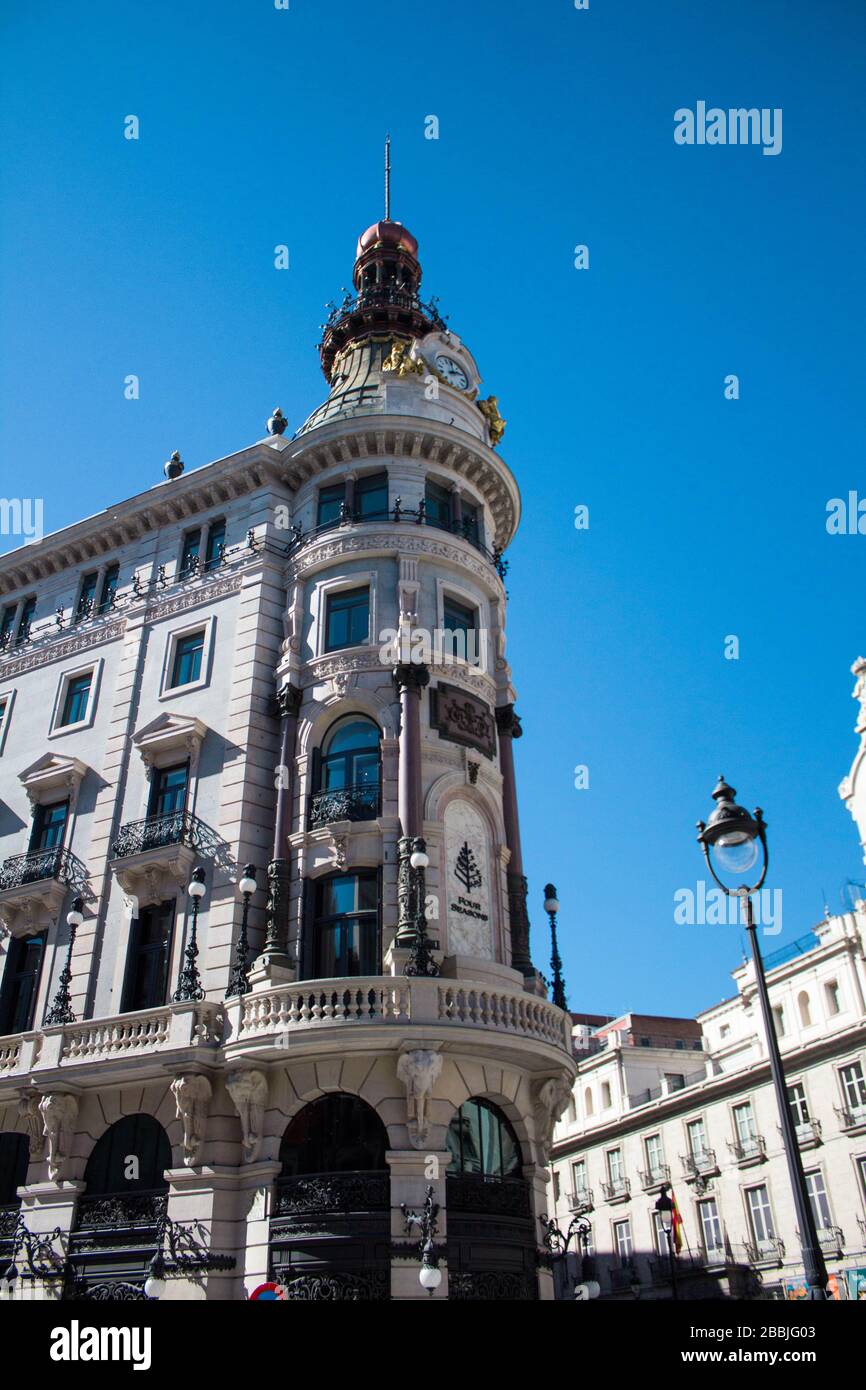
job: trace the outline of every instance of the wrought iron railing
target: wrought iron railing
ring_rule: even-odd
[[[178,845],[184,845],[197,850],[204,850],[212,837],[212,831],[198,818],[187,811],[176,811],[165,815],[153,816],[123,825],[112,844],[112,855],[116,858],[122,858],[147,851]]]
[[[21,1205],[17,1202],[0,1205],[0,1241],[11,1239],[17,1226]]]
[[[442,331],[446,326],[446,321],[441,315],[438,308],[438,296],[425,303],[415,291],[397,288],[390,283],[363,288],[355,295],[347,293],[339,305],[326,305],[330,310],[328,317],[320,327],[324,336],[343,319],[358,311],[383,305],[420,313]]]
[[[487,1175],[446,1175],[446,1199],[448,1212],[531,1218],[530,1194],[527,1181],[522,1178],[498,1178]]]
[[[620,1265],[609,1268],[609,1274],[611,1289],[615,1291],[630,1289],[639,1282],[637,1267],[633,1260],[624,1261]]]
[[[834,1106],[834,1110],[839,1119],[840,1128],[846,1130],[866,1126],[866,1104],[861,1106],[851,1107],[844,1106],[840,1107]]]
[[[594,1199],[592,1190],[588,1188],[581,1188],[568,1196],[568,1205],[571,1212],[578,1215],[583,1213],[592,1211],[594,1208]]]
[[[630,1196],[630,1180],[627,1178],[619,1178],[601,1183],[604,1195],[607,1201],[611,1201],[621,1198],[625,1198]]]
[[[322,1173],[282,1178],[277,1181],[274,1216],[300,1216],[328,1212],[338,1213],[384,1211],[390,1208],[390,1171],[359,1170],[342,1173]]]
[[[670,1167],[666,1164],[658,1164],[647,1170],[640,1170],[640,1179],[642,1188],[647,1191],[666,1182],[670,1182]]]
[[[844,1248],[844,1232],[839,1226],[831,1226],[817,1229],[817,1233],[819,1244],[823,1254],[839,1255]]]
[[[726,1141],[736,1162],[747,1162],[766,1158],[766,1145],[762,1135],[754,1135],[740,1139]]]
[[[376,516],[362,515],[346,508],[338,519],[313,527],[306,531],[296,525],[291,528],[291,535],[285,547],[285,553],[290,556],[326,534],[332,534],[349,525],[380,525],[384,523],[395,524],[426,525],[456,536],[468,542],[491,563],[499,577],[504,580],[508,571],[509,562],[503,558],[503,552],[497,547],[490,549],[483,543],[477,524],[468,518],[458,521],[442,524],[428,517],[423,500],[417,509],[405,508],[398,496],[392,508]]]
[[[807,1145],[819,1142],[822,1134],[822,1122],[817,1119],[812,1118],[795,1124],[795,1132],[799,1145]],[[781,1134],[781,1127],[779,1128]]]
[[[311,800],[310,825],[312,829],[337,821],[349,821],[354,822],[375,819],[380,811],[380,789],[378,784],[360,784],[338,789],[321,790],[313,794]]]
[[[87,873],[85,865],[68,848],[56,846],[52,848],[29,852],[6,859],[0,866],[0,891],[48,880],[57,880],[76,890],[83,890],[86,884]]]
[[[719,1172],[715,1150],[706,1148],[701,1150],[697,1150],[688,1155],[681,1156],[681,1161],[686,1176],[698,1176],[702,1174]]]
[[[747,1259],[751,1265],[770,1264],[780,1264],[784,1261],[785,1245],[781,1239],[773,1237],[758,1241],[744,1241],[744,1246]]]
[[[79,1199],[76,1210],[75,1231],[139,1227],[155,1227],[165,1214],[168,1194],[164,1191],[145,1191],[145,1192],[84,1196]]]

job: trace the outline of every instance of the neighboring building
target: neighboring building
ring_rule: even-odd
[[[550,1003],[530,960],[512,745],[520,730],[505,649],[504,551],[519,524],[519,489],[496,449],[504,428],[494,397],[482,399],[472,354],[421,296],[416,240],[388,218],[369,227],[358,243],[352,294],[329,317],[320,348],[330,395],[292,438],[276,411],[267,439],[188,474],[175,458],[164,483],[0,559],[0,922],[0,1233],[8,1250],[19,1213],[30,1232],[64,1231],[79,1297],[138,1297],[166,1215],[174,1222],[200,1220],[215,1251],[236,1257],[236,1268],[169,1282],[165,1296],[242,1297],[266,1278],[281,1278],[291,1297],[428,1297],[418,1282],[417,1235],[408,1238],[400,1206],[421,1207],[429,1181],[441,1206],[442,1298],[551,1297],[552,1282],[538,1243],[552,1125],[571,1089],[570,1021]],[[245,992],[242,883],[246,864],[258,869],[249,909],[250,992]],[[77,895],[84,899],[67,992],[68,913]],[[424,903],[439,975],[427,973],[422,915]]]
[[[682,1296],[785,1297],[800,1286],[802,1272],[793,1206],[751,961],[734,971],[738,994],[691,1020],[627,1015],[591,1030],[580,1020],[574,1030],[578,1069],[572,1101],[554,1132],[553,1162],[556,1220],[564,1231],[575,1213],[584,1213],[591,1228],[584,1260],[569,1260],[571,1277],[598,1278],[604,1297],[671,1297],[669,1251],[654,1208],[663,1183],[671,1183],[684,1224],[685,1245],[676,1265]],[[821,922],[810,936],[766,958],[768,985],[814,1214],[827,1267],[842,1297],[855,1296],[866,1275],[866,902],[853,912]]]

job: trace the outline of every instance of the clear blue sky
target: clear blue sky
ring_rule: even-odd
[[[866,878],[854,827],[835,791],[855,752],[849,663],[866,648],[863,614],[865,537],[826,535],[827,499],[865,486],[863,386],[866,10],[860,0],[731,0],[720,6],[685,0],[594,0],[580,13],[569,0],[400,7],[294,0],[286,13],[266,0],[126,3],[7,0],[2,17],[0,284],[3,308],[0,395],[5,496],[27,487],[45,497],[46,529],[56,529],[157,481],[172,448],[193,468],[253,442],[276,403],[298,425],[326,390],[314,349],[325,302],[349,282],[356,235],[381,212],[381,141],[393,134],[394,212],[420,239],[425,291],[438,294],[509,420],[503,451],[522,488],[525,518],[510,556],[510,649],[525,727],[518,765],[536,961],[547,968],[541,888],[549,877],[560,887],[562,942],[571,1007],[591,1011],[693,1012],[727,995],[741,946],[737,928],[675,926],[672,895],[701,875],[694,829],[720,769],[770,821],[773,886],[784,890],[784,931],[767,949],[804,934],[848,877]],[[783,149],[675,146],[673,112],[697,104],[783,108]],[[590,271],[573,269],[574,244],[590,245]],[[291,270],[273,270],[275,244],[290,246]],[[123,378],[140,375],[141,400],[124,401]],[[590,505],[590,531],[573,529],[575,504]],[[726,374],[740,375],[741,400],[723,399]],[[574,765],[589,765],[590,790],[573,789]],[[739,635],[740,661],[723,659],[725,635]],[[122,138],[127,114],[141,118],[140,141]],[[440,118],[440,140],[424,139],[424,116]]]

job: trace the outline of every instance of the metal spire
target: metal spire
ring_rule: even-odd
[[[385,220],[390,222],[390,177],[391,173],[390,150],[390,135],[386,135],[385,146]]]

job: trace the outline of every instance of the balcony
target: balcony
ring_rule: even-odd
[[[833,1226],[834,1227],[818,1228],[817,1233],[820,1248],[824,1255],[832,1257],[839,1257],[843,1255],[845,1241],[843,1232],[841,1228]]]
[[[763,1136],[757,1135],[753,1135],[740,1139],[727,1142],[733,1158],[739,1168],[746,1168],[765,1161],[767,1156],[766,1147]]]
[[[755,1241],[745,1241],[744,1246],[747,1260],[753,1268],[762,1269],[777,1267],[783,1263],[785,1254],[785,1244],[779,1239],[774,1237]]]
[[[631,1195],[630,1188],[630,1180],[626,1178],[617,1178],[601,1184],[605,1199],[610,1204],[620,1203],[629,1200]]]
[[[419,509],[404,508],[398,499],[388,513],[373,517],[347,512],[339,519],[313,528],[307,532],[293,527],[293,535],[286,548],[287,555],[292,555],[321,539],[338,537],[348,529],[357,527],[402,525],[427,527],[444,532],[468,543],[490,563],[500,579],[504,581],[507,574],[509,562],[503,558],[502,551],[496,548],[490,549],[483,543],[477,526],[467,519],[440,526],[427,517],[423,502]],[[332,402],[327,402],[315,415],[332,410]],[[311,428],[315,414],[303,429]]]
[[[822,1141],[822,1128],[820,1120],[811,1118],[795,1125],[795,1132],[798,1144],[801,1149],[807,1149],[817,1147]]]
[[[854,1136],[866,1133],[866,1105],[860,1105],[853,1107],[834,1107],[839,1122],[839,1126],[843,1133]]]
[[[642,1170],[639,1175],[642,1188],[645,1192],[652,1192],[660,1189],[662,1185],[671,1181],[670,1168],[667,1164],[659,1164],[647,1170]]]
[[[14,937],[30,934],[57,917],[67,892],[83,892],[86,886],[87,872],[83,863],[69,850],[60,846],[10,857],[0,865],[0,920]]]
[[[620,1266],[609,1269],[609,1274],[611,1290],[615,1292],[630,1291],[640,1283],[636,1265],[631,1261],[623,1261]]]
[[[373,820],[378,816],[380,808],[380,789],[377,785],[354,785],[343,788],[322,790],[314,793],[311,799],[310,818],[310,828],[314,829],[339,821],[359,822]]]
[[[314,1174],[284,1178],[277,1181],[273,1216],[279,1218],[300,1218],[314,1214],[383,1211],[390,1209],[390,1171],[367,1170],[340,1173]]]
[[[575,1215],[579,1215],[591,1212],[594,1208],[595,1204],[592,1190],[588,1188],[583,1188],[569,1195],[567,1199],[570,1212]]]
[[[142,897],[145,902],[169,896],[188,883],[197,855],[214,848],[215,834],[205,823],[186,811],[176,811],[165,815],[153,816],[123,825],[112,844],[110,865],[126,893]],[[160,875],[172,881],[170,885],[156,886]],[[149,879],[151,891],[145,895],[143,885]]]
[[[495,1178],[467,1175],[447,1175],[446,1180],[446,1202],[449,1213],[530,1219],[532,1214],[530,1191],[527,1180],[520,1178]]]
[[[715,1150],[707,1148],[692,1152],[688,1155],[680,1156],[684,1176],[687,1181],[692,1181],[698,1178],[718,1175],[720,1171],[716,1156]]]

